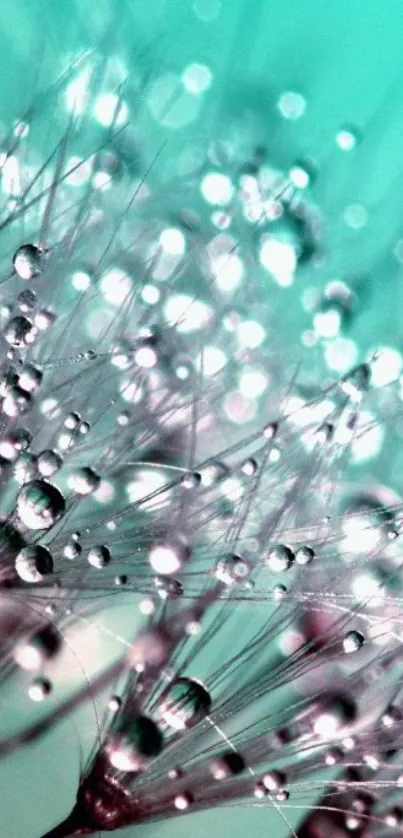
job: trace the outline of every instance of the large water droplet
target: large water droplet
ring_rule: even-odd
[[[58,488],[44,480],[34,480],[22,487],[17,499],[17,513],[20,520],[24,526],[31,530],[36,530],[47,529],[55,524],[58,519],[63,515],[65,508],[65,500]]]
[[[283,572],[288,570],[294,562],[295,558],[294,554],[291,548],[285,545],[278,544],[269,551],[265,561],[266,566],[273,572]]]
[[[172,683],[167,691],[161,697],[159,705],[159,716],[165,723],[169,727],[175,730],[183,730],[193,726],[197,723],[210,712],[211,702],[211,698],[209,693],[203,685],[197,680],[183,677],[176,680]]]
[[[131,773],[142,771],[149,765],[150,761],[159,755],[163,747],[163,737],[158,727],[153,720],[145,716],[137,715],[119,728],[106,749],[110,762],[118,770]]]
[[[47,548],[39,544],[24,547],[18,554],[16,559],[15,566],[16,571],[19,577],[24,581],[32,583],[42,582],[45,577],[53,572],[53,560],[51,555]]]

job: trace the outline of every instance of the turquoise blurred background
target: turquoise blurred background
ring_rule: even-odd
[[[168,142],[154,174],[164,180],[178,174],[177,159],[212,139],[238,143],[242,154],[264,144],[274,165],[285,171],[302,159],[308,159],[315,173],[308,195],[323,217],[325,259],[288,290],[268,285],[267,294],[293,295],[295,330],[289,340],[299,339],[300,319],[308,317],[302,303],[305,286],[319,288],[335,277],[359,286],[357,311],[347,335],[356,345],[359,359],[380,343],[402,351],[403,247],[398,245],[403,236],[403,12],[400,0],[270,0],[135,0],[126,3],[107,0],[2,0],[0,7],[0,124],[2,131],[34,101],[36,93],[53,80],[87,49],[98,49],[106,27],[110,36],[106,46],[129,70],[151,75],[153,92],[137,116],[145,160],[151,160],[163,141]],[[5,838],[35,838],[68,812],[74,798],[80,769],[96,732],[93,704],[87,705],[40,742],[0,763],[1,836]],[[289,832],[278,812],[265,808],[243,806],[184,818],[135,830],[136,835],[179,838],[281,836]],[[211,71],[210,88],[197,100],[188,95],[181,99],[174,85],[175,106],[167,119],[156,119],[152,105],[153,97],[169,98],[173,76],[180,80],[187,67],[197,62]],[[96,621],[88,648],[79,631],[73,642],[75,652],[66,664],[60,695],[70,679],[83,677],[82,667],[96,664],[102,630]],[[295,91],[305,98],[305,110],[298,119],[283,119],[277,105],[284,91]],[[0,696],[0,714],[10,725],[27,710],[10,692]],[[343,127],[351,127],[357,138],[356,148],[347,154],[338,147],[335,137]],[[131,600],[122,603],[113,618],[114,631],[120,620],[123,633],[130,622]],[[299,823],[291,802],[284,810],[291,823]],[[345,210],[358,205],[361,211],[349,215]]]

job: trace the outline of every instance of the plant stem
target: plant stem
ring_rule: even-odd
[[[83,819],[79,811],[75,807],[70,815],[65,820],[42,836],[42,838],[71,838],[80,835],[93,834],[94,830],[83,822]]]

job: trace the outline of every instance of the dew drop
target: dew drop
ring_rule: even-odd
[[[402,723],[403,717],[402,711],[400,707],[394,705],[390,705],[381,716],[381,723],[386,729],[390,729],[396,726],[397,723]]]
[[[157,592],[160,598],[164,600],[169,598],[173,598],[178,597],[183,595],[184,591],[183,587],[180,581],[175,579],[171,579],[164,577],[156,577],[154,580],[154,584]]]
[[[222,781],[234,776],[236,776],[245,770],[245,762],[241,754],[234,751],[230,751],[223,754],[219,757],[213,760],[210,765],[210,772],[213,778],[218,781]]]
[[[28,346],[35,339],[36,333],[33,322],[29,318],[19,315],[10,320],[5,327],[4,332],[4,337],[7,343],[11,346],[17,348]]]
[[[278,573],[279,572],[284,572],[291,568],[294,562],[295,558],[294,554],[291,548],[285,545],[278,544],[270,550],[266,559],[265,560],[265,564],[270,571]]]
[[[55,524],[58,519],[62,516],[65,510],[65,500],[58,488],[44,480],[34,480],[24,485],[20,491],[17,500],[17,513],[20,520],[27,529],[34,530],[48,529]]]
[[[190,807],[193,802],[193,797],[190,792],[183,792],[175,796],[174,801],[174,805],[177,810],[181,811],[185,811]]]
[[[336,142],[341,151],[347,152],[351,151],[356,147],[358,140],[358,136],[354,129],[344,126],[337,132],[336,137]]]
[[[48,575],[52,574],[53,570],[53,560],[51,554],[46,547],[38,544],[24,547],[18,554],[15,563],[15,568],[18,575],[22,580],[31,583],[37,583],[42,581]]]
[[[297,564],[303,566],[307,565],[311,563],[315,557],[314,550],[309,546],[306,545],[299,547],[295,554],[295,560]]]
[[[365,639],[363,635],[358,631],[352,630],[347,633],[343,640],[343,649],[345,653],[350,654],[358,651],[362,648]]]
[[[72,539],[71,541],[67,543],[63,549],[63,555],[69,560],[74,560],[79,557],[82,551],[81,545],[77,541]]]
[[[37,301],[36,294],[30,289],[25,289],[19,293],[17,299],[17,303],[21,311],[25,313],[34,309],[36,305]]]
[[[40,474],[46,478],[50,477],[58,471],[59,471],[63,464],[63,459],[59,453],[51,449],[47,449],[40,453],[37,458],[37,467]]]
[[[262,782],[265,788],[271,793],[276,793],[284,787],[287,781],[286,776],[283,772],[273,770],[264,774],[262,778]]]
[[[241,466],[241,470],[245,476],[249,477],[255,475],[257,471],[258,467],[256,460],[252,458],[248,458]]]
[[[31,364],[25,364],[22,368],[18,375],[18,385],[24,390],[30,393],[37,392],[40,388],[43,376],[42,372],[38,368]]]
[[[108,565],[111,559],[110,551],[107,546],[103,545],[96,545],[89,550],[88,555],[88,561],[90,565],[97,569],[101,569]]]
[[[18,248],[13,257],[13,266],[16,273],[20,278],[26,281],[31,280],[32,278],[40,273],[42,258],[43,260],[43,252],[36,246],[30,243],[22,245]]]
[[[51,694],[52,690],[52,684],[48,679],[44,678],[36,678],[28,688],[28,692],[29,698],[33,701],[37,702],[41,702]]]
[[[0,444],[0,457],[4,460],[11,463],[16,462],[22,451],[26,451],[28,449],[31,442],[31,434],[25,429],[17,429],[2,437]]]
[[[76,470],[69,478],[69,485],[76,494],[83,496],[90,494],[95,491],[96,491],[100,483],[100,477],[91,467],[83,467]]]
[[[183,477],[182,481],[182,486],[186,489],[190,490],[198,488],[201,484],[202,478],[201,474],[198,472],[194,472],[188,474]]]
[[[215,572],[216,577],[225,584],[230,585],[237,582],[243,582],[248,578],[251,569],[249,563],[241,557],[237,555],[232,555],[218,562]]]
[[[52,625],[48,625],[36,632],[28,638],[26,638],[17,643],[13,652],[16,663],[24,670],[33,671],[42,669],[44,665],[54,658],[59,652],[61,648],[61,639],[60,635]]]
[[[190,548],[184,538],[176,536],[175,540],[160,542],[153,545],[149,553],[149,561],[152,568],[158,575],[171,575],[177,573],[189,559],[191,554]]]
[[[211,704],[211,699],[210,695],[204,686],[197,680],[183,677],[175,680],[163,694],[159,703],[159,717],[167,726],[177,731],[186,729],[192,727],[196,724],[210,712]]]
[[[354,401],[360,401],[369,387],[371,379],[371,370],[369,365],[364,363],[355,368],[346,376],[341,381],[341,389]]]
[[[284,599],[287,593],[287,587],[281,584],[278,584],[273,587],[273,594],[274,598],[276,601],[280,601]]]
[[[145,716],[137,715],[119,727],[106,749],[111,764],[120,771],[132,773],[143,771],[155,757],[161,753],[163,746],[163,737],[158,727],[153,720]]]

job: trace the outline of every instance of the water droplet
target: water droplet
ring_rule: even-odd
[[[94,568],[101,569],[108,565],[111,559],[110,551],[107,546],[103,545],[98,545],[91,548],[88,553],[88,561]]]
[[[403,719],[402,711],[400,707],[394,705],[390,705],[381,716],[381,723],[385,728],[390,729],[394,727],[397,723],[401,723]]]
[[[241,470],[245,476],[253,476],[257,471],[258,465],[255,459],[249,458],[241,465]]]
[[[60,454],[53,450],[47,449],[40,453],[37,458],[37,467],[40,474],[46,478],[51,476],[58,471],[59,471],[63,464],[63,459]]]
[[[306,545],[299,547],[295,554],[295,560],[297,564],[303,566],[307,565],[311,563],[315,557],[314,550],[310,547]]]
[[[43,252],[35,245],[29,243],[23,245],[18,248],[13,257],[13,266],[16,273],[20,278],[26,281],[31,280],[32,278],[40,273],[42,258],[43,260]]]
[[[174,805],[176,809],[180,811],[184,811],[188,809],[193,802],[193,795],[189,792],[183,792],[175,796],[174,801]]]
[[[326,740],[338,736],[341,730],[347,725],[353,722],[356,717],[356,706],[353,700],[349,696],[338,694],[330,694],[325,696],[313,705],[312,710],[312,732],[317,736]]]
[[[278,103],[278,107],[282,116],[287,119],[293,121],[297,120],[303,116],[305,112],[307,103],[304,97],[300,93],[293,91],[286,91],[281,94]]]
[[[27,313],[25,312],[31,311],[35,308],[37,301],[36,294],[30,289],[25,289],[19,293],[17,299],[17,303],[21,311]]]
[[[287,780],[286,775],[282,772],[274,770],[263,775],[262,780],[263,784],[267,790],[271,793],[275,793],[282,789],[286,784]]]
[[[29,697],[32,701],[39,702],[43,701],[47,697],[51,694],[52,690],[52,684],[48,679],[44,678],[36,678],[28,688],[28,693]]]
[[[209,463],[201,469],[202,483],[203,487],[208,488],[215,486],[229,476],[230,472],[229,468],[223,463],[219,461],[216,461]]]
[[[243,757],[238,752],[230,751],[223,754],[219,757],[213,760],[210,765],[210,772],[214,779],[218,781],[222,781],[234,776],[236,776],[245,770],[245,763]]]
[[[149,553],[149,561],[152,568],[158,575],[169,575],[176,574],[190,558],[191,552],[189,546],[183,537],[177,536],[173,541],[162,541],[153,545]]]
[[[66,417],[64,421],[64,426],[69,430],[75,430],[79,426],[81,419],[80,415],[75,412],[70,412]]]
[[[56,318],[55,313],[50,311],[46,309],[40,309],[37,313],[34,318],[34,324],[37,329],[41,331],[46,331],[52,325]]]
[[[343,649],[345,653],[350,654],[356,652],[362,648],[365,639],[363,635],[358,631],[352,630],[347,633],[343,640]]]
[[[100,481],[99,475],[90,467],[83,467],[78,469],[70,476],[68,481],[69,485],[74,491],[76,494],[84,496],[93,492],[99,487]]]
[[[25,316],[19,315],[9,321],[4,330],[4,337],[6,341],[10,346],[18,348],[27,346],[34,341],[36,334],[33,322]]]
[[[14,658],[17,664],[24,670],[33,671],[42,669],[44,665],[55,657],[59,653],[61,646],[61,636],[52,625],[48,625],[36,632],[28,638],[26,638],[17,643],[14,650]]]
[[[198,488],[201,484],[202,478],[201,474],[198,472],[194,472],[188,474],[183,477],[181,482],[183,487],[190,490]]]
[[[159,755],[163,747],[163,737],[158,727],[153,720],[145,716],[137,715],[119,727],[106,747],[106,751],[112,765],[120,771],[132,773],[143,771],[155,757]]]
[[[355,130],[350,127],[345,126],[340,129],[336,135],[336,142],[338,146],[342,151],[346,152],[351,151],[356,147],[358,140],[358,136]]]
[[[398,807],[395,807],[385,814],[384,819],[385,825],[391,828],[398,828],[402,824],[403,820],[403,810]]]
[[[333,766],[341,762],[343,758],[343,751],[339,748],[335,747],[328,750],[325,755],[325,764],[328,766]]]
[[[81,545],[77,541],[72,539],[69,543],[67,543],[63,549],[63,554],[67,559],[71,560],[75,560],[81,554],[82,550]]]
[[[53,570],[53,560],[51,554],[47,548],[38,544],[24,547],[18,554],[15,563],[15,568],[18,575],[22,580],[31,583],[37,583],[42,581],[48,575],[52,574]]]
[[[65,501],[63,496],[59,490],[54,485],[43,480],[34,480],[22,487],[19,493],[17,500],[17,513],[20,520],[24,526],[31,530],[36,530],[47,529],[55,524],[58,519],[62,516],[65,510]]]
[[[196,724],[210,712],[211,704],[211,699],[209,694],[205,687],[197,680],[183,677],[175,680],[163,694],[160,699],[159,704],[159,718],[169,727],[175,730],[183,730]]]
[[[10,418],[15,418],[29,410],[31,403],[31,395],[18,387],[14,387],[9,389],[1,406],[2,413]]]
[[[265,560],[265,564],[270,571],[278,573],[279,572],[284,572],[291,568],[294,562],[295,558],[294,554],[291,548],[285,545],[279,544],[272,548],[269,552]]]
[[[249,563],[241,557],[237,555],[232,555],[218,562],[215,572],[216,577],[221,581],[228,585],[238,582],[243,582],[248,578],[251,569]]]
[[[17,429],[9,433],[2,438],[0,442],[0,457],[4,460],[11,463],[16,461],[20,455],[22,451],[26,451],[28,449],[31,442],[31,435],[27,429]]]
[[[369,388],[371,377],[371,370],[369,365],[364,363],[355,368],[346,376],[341,381],[341,389],[354,401],[360,401],[363,395]]]
[[[37,392],[40,388],[43,376],[42,372],[38,368],[31,364],[25,364],[22,368],[18,375],[18,386],[29,393]]]
[[[184,592],[183,587],[180,581],[175,579],[171,579],[162,577],[156,577],[154,580],[154,584],[158,594],[161,599],[165,599],[173,597],[177,597],[182,596]]]

